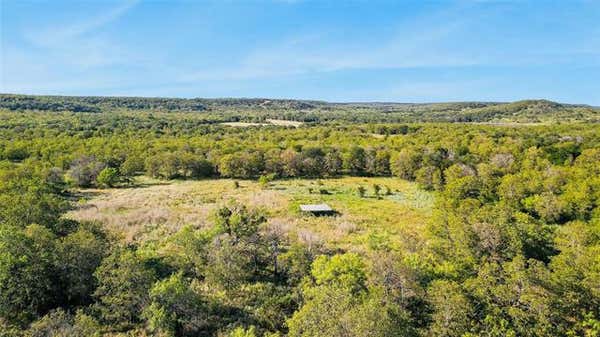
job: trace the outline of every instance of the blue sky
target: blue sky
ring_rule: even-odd
[[[76,1],[0,0],[1,29],[0,92],[39,94],[198,97],[261,97],[319,99],[333,101],[378,101],[423,102],[475,100],[508,101],[529,98],[545,98],[563,102],[600,105],[600,0],[479,1],[293,1],[234,1],[152,1],[118,0]]]

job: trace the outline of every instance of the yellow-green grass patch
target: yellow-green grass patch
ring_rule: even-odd
[[[205,229],[211,225],[211,215],[216,208],[231,202],[243,203],[250,208],[261,208],[267,213],[270,226],[294,239],[310,244],[324,244],[332,249],[343,249],[366,250],[383,247],[413,251],[420,247],[422,229],[430,218],[433,201],[433,195],[421,190],[413,183],[395,178],[375,178],[346,177],[333,179],[295,179],[274,181],[263,187],[255,181],[239,180],[237,188],[233,180],[223,179],[161,182],[144,179],[141,187],[98,190],[94,189],[82,190],[81,194],[88,197],[75,204],[75,209],[67,214],[70,219],[98,221],[110,229],[123,233],[126,240],[141,240],[149,229],[158,227],[173,233],[186,224]],[[328,203],[338,214],[334,216],[315,216],[303,214],[299,211],[299,204]],[[378,198],[374,193],[374,184],[381,187]],[[367,191],[362,198],[358,192],[359,185]]]

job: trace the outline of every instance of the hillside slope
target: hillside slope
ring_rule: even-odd
[[[43,96],[0,94],[0,108],[12,111],[36,111],[94,113],[125,111],[203,113],[214,115],[229,121],[263,121],[268,118],[276,118],[312,122],[340,121],[347,122],[509,122],[531,123],[559,121],[567,122],[571,121],[600,122],[600,108],[583,105],[564,104],[545,100],[525,100],[507,103],[495,102],[470,102],[424,103],[420,104],[375,102],[359,103],[331,103],[322,101],[252,98],[227,98],[213,99],[195,98],[189,99],[175,98],[73,96]]]

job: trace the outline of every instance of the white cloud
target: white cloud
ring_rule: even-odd
[[[570,41],[570,45],[565,46],[562,40],[537,40],[534,32],[507,31],[497,32],[495,25],[506,20],[506,7],[490,6],[483,14],[473,15],[473,1],[464,1],[437,12],[428,12],[423,15],[398,23],[394,34],[386,39],[379,36],[370,40],[354,40],[344,37],[341,42],[327,33],[318,31],[298,36],[291,36],[287,39],[270,45],[260,45],[245,55],[236,63],[219,68],[182,69],[178,80],[185,82],[228,80],[245,80],[280,77],[348,70],[397,69],[430,67],[515,66],[529,66],[562,65],[578,63],[598,64],[597,34],[590,30],[589,35]],[[498,1],[509,5],[520,1]],[[535,47],[530,46],[531,40],[536,43]]]
[[[77,40],[89,34],[93,33],[99,29],[119,19],[138,4],[140,0],[127,0],[115,7],[107,9],[99,14],[81,21],[64,25],[56,25],[39,29],[39,28],[25,32],[25,38],[36,46],[41,47],[53,48],[60,45]]]
[[[0,87],[3,92],[44,92],[82,90],[80,89],[114,85],[119,83],[118,79],[112,78],[98,70],[112,65],[139,66],[151,63],[146,56],[116,41],[107,34],[103,34],[101,30],[118,20],[135,7],[139,0],[127,0],[114,7],[102,9],[100,13],[87,17],[76,23],[66,24],[57,23],[41,28],[31,23],[23,33],[25,40],[30,45],[10,45],[4,40],[2,47],[2,77],[0,81]]]
[[[39,60],[50,66],[63,65],[85,69],[86,68],[119,64],[135,64],[141,61],[139,55],[126,46],[119,43],[106,34],[102,34],[101,29],[118,20],[136,6],[139,0],[127,0],[114,7],[101,10],[100,13],[71,24],[55,24],[48,27],[40,28],[33,25],[28,27],[35,27],[24,32],[25,39],[34,47],[43,51],[44,60]]]
[[[210,80],[240,80],[297,75],[301,74],[362,69],[391,69],[425,67],[463,66],[476,65],[486,61],[481,56],[471,54],[463,49],[443,43],[457,33],[468,28],[469,22],[460,16],[460,7],[448,9],[437,13],[429,13],[423,17],[414,18],[408,22],[400,22],[394,35],[386,40],[354,41],[345,38],[343,44],[325,33],[316,32],[300,36],[292,36],[280,43],[269,46],[259,46],[241,58],[238,63],[227,67],[195,70],[182,72],[181,81],[188,82]]]

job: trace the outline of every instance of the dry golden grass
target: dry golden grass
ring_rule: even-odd
[[[430,194],[419,190],[414,184],[394,178],[365,178],[348,177],[344,178],[316,180],[300,179],[274,181],[264,188],[254,181],[239,181],[239,188],[229,179],[194,181],[176,181],[136,188],[130,188],[80,191],[85,195],[92,195],[89,199],[81,201],[67,216],[77,220],[88,220],[101,222],[109,229],[122,233],[127,240],[138,240],[145,231],[158,227],[169,232],[175,232],[184,225],[192,225],[199,228],[205,228],[211,224],[210,214],[217,208],[232,201],[265,210],[269,218],[268,230],[274,230],[309,244],[325,244],[333,248],[366,249],[384,245],[394,249],[414,250],[418,248],[421,230],[430,217],[433,199]],[[300,204],[326,202],[339,212],[338,216],[318,217],[301,214],[298,209]],[[375,197],[373,187],[374,183],[382,187],[382,195],[388,188],[392,194]],[[367,195],[361,198],[357,192],[358,185],[367,188]]]
[[[267,119],[267,123],[268,122],[274,125],[283,126],[289,126],[298,127],[304,124],[302,123],[304,122],[286,120],[274,119]]]

